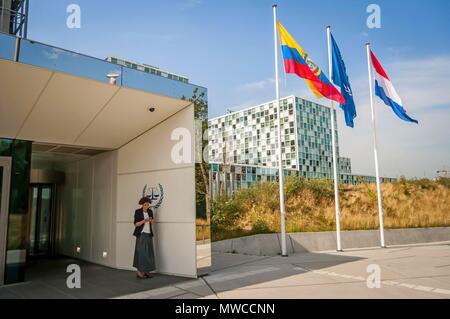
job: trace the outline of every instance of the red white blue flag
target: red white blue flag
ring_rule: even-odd
[[[407,114],[402,101],[400,97],[396,91],[391,81],[378,60],[371,50],[371,58],[373,66],[375,70],[375,94],[382,99],[385,104],[391,107],[395,114],[401,119],[409,122],[418,123],[418,121],[412,118]]]

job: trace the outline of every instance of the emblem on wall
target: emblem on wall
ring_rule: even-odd
[[[158,184],[158,187],[150,187],[146,184],[143,189],[142,196],[148,198],[152,201],[151,208],[159,208],[161,205],[163,201],[164,197],[164,192],[163,188],[161,184]]]

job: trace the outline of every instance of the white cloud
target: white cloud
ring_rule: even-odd
[[[388,176],[396,176],[403,175],[411,177],[434,177],[437,170],[450,164],[450,144],[448,139],[450,122],[450,57],[442,56],[420,59],[405,60],[383,65],[403,100],[404,105],[411,116],[419,121],[419,125],[408,123],[398,119],[391,109],[375,97],[375,105],[380,166],[381,174]],[[346,128],[343,118],[343,112],[339,111],[338,120],[340,139],[341,155],[350,157],[352,161],[352,168],[355,173],[374,174],[373,135],[369,98],[367,73],[352,81],[354,90],[358,116],[355,121],[355,129]]]
[[[450,104],[450,56],[439,56],[422,59],[402,61],[396,62],[390,65],[389,69],[393,70],[390,76],[388,69],[386,71],[397,88],[398,92],[402,98],[407,110],[414,109],[426,109],[437,105]]]
[[[180,5],[179,3],[178,9],[181,11],[184,11],[189,10],[203,4],[205,2],[202,0],[183,0]]]
[[[57,60],[61,54],[62,54],[67,51],[65,51],[57,48],[51,48],[50,50],[44,49],[42,52],[48,59],[53,60]]]
[[[246,83],[238,87],[240,88],[237,88],[241,91],[249,91],[266,89],[269,85],[274,85],[275,83],[275,79],[273,78],[268,78],[263,80],[252,82]]]

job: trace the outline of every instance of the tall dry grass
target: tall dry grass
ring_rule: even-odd
[[[448,181],[444,183],[427,180],[415,180],[409,181],[402,178],[399,182],[382,185],[382,192],[385,228],[402,228],[450,226],[450,187]],[[250,188],[239,191],[231,198],[219,198],[213,203],[212,222],[212,239],[216,240],[259,233],[279,232],[280,228],[278,192],[278,185],[274,183],[260,183]],[[331,181],[306,180],[296,177],[288,177],[286,181],[286,226],[287,232],[300,232],[331,231],[335,229],[335,215],[333,185]],[[356,230],[375,229],[379,228],[376,188],[374,184],[362,184],[357,186],[349,185],[340,185],[341,227],[345,230]]]

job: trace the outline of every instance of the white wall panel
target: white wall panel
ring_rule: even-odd
[[[113,243],[111,243],[111,234],[114,224],[113,215],[113,200],[115,200],[115,192],[113,193],[116,176],[114,169],[114,161],[115,153],[110,152],[97,156],[94,161],[94,174],[92,192],[93,190],[93,198],[91,224],[91,260],[96,263],[105,264],[110,264],[114,261],[111,258],[111,253],[115,248]],[[107,253],[106,257],[103,257],[103,252]]]
[[[66,180],[63,193],[63,203],[61,240],[58,246],[60,253],[96,263],[111,266],[115,266],[115,222],[117,170],[116,160],[117,152],[107,152],[92,158],[65,165]],[[107,251],[107,258],[103,258],[103,251]],[[81,248],[80,253],[76,253],[76,246]]]
[[[62,229],[60,230],[61,236],[58,246],[59,252],[64,255],[70,256],[74,256],[74,250],[75,244],[74,237],[74,233],[76,210],[76,203],[75,196],[77,181],[77,163],[69,164],[64,167],[65,175],[65,183],[62,189],[63,192],[61,193],[62,199],[61,224]]]
[[[133,262],[135,243],[135,238],[133,234],[134,229],[133,220],[127,222],[118,222],[116,228],[117,226],[116,249],[116,267],[122,269],[135,270],[132,266]]]
[[[175,168],[186,166],[192,166],[192,163],[188,164],[177,164],[172,161],[171,156],[172,147],[179,142],[171,140],[171,134],[175,128],[183,128],[187,129],[192,137],[194,137],[194,125],[193,121],[194,115],[193,105],[177,113],[163,122],[156,126],[151,130],[123,147],[119,150],[118,159],[118,170],[119,174],[134,172],[141,172],[149,170],[153,170]],[[193,156],[193,151],[190,152]]]
[[[185,276],[195,277],[197,272],[196,265],[195,225],[195,221],[191,223],[157,223],[155,226],[155,238],[154,242],[157,266],[157,268],[161,273]]]
[[[142,196],[142,192],[145,185],[157,187],[160,183],[163,187],[163,205],[158,209],[155,217],[158,222],[195,222],[195,190],[193,186],[195,183],[195,174],[194,167],[188,167],[186,168],[148,172],[132,174],[119,175],[118,180],[118,209],[117,220],[121,222],[128,222],[133,220],[134,210],[139,208],[138,201]]]
[[[78,162],[78,181],[75,194],[77,203],[76,205],[75,218],[75,227],[74,231],[76,245],[80,245],[81,251],[78,257],[85,260],[91,260],[91,221],[92,199],[93,166],[93,159],[89,159]]]
[[[156,223],[153,225],[154,233],[154,245],[157,271],[161,273],[181,276],[196,277],[196,264],[195,227],[195,223],[166,223]],[[135,237],[132,235],[134,227],[132,222],[119,222],[117,225],[117,262],[116,266],[121,269],[136,270],[132,266],[135,244]]]

